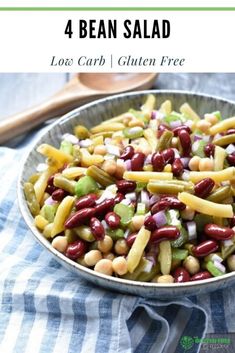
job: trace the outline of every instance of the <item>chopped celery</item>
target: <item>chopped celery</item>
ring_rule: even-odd
[[[121,220],[120,221],[121,225],[125,227],[126,226],[130,223],[134,214],[134,208],[121,203],[119,203],[115,205],[114,210],[115,213],[120,216]]]
[[[137,206],[137,212],[136,210],[137,215],[144,215],[146,212],[146,207],[144,203],[138,203]]]
[[[216,111],[212,113],[215,117],[216,116],[219,121],[223,120],[222,119],[221,112],[220,111]]]
[[[173,241],[171,241],[171,245],[173,248],[177,248],[180,247],[188,241],[188,233],[184,227],[182,227],[180,231],[180,235],[179,238]]]
[[[182,229],[182,224],[180,220],[179,219],[179,211],[174,209],[171,209],[166,211],[167,224],[172,226],[176,226],[177,228]]]
[[[79,197],[86,195],[90,193],[96,192],[99,188],[97,183],[96,182],[92,177],[88,176],[83,176],[85,177],[80,178],[76,184],[75,188],[75,192],[78,198]]]
[[[144,122],[144,123],[148,123],[149,119],[148,115],[144,112],[135,110],[133,109],[129,109],[129,113],[133,114],[135,117],[136,118]]]
[[[153,266],[151,270],[147,272],[148,271],[144,271],[139,274],[136,279],[137,281],[148,282],[152,280],[159,272],[160,268],[159,270],[159,264],[157,264]]]
[[[203,158],[205,157],[204,148],[207,144],[208,143],[203,140],[199,140],[195,142],[193,146],[196,148],[193,148],[192,153],[193,151],[193,155],[200,156],[198,157]]]
[[[147,184],[148,183],[140,182],[136,182],[136,187],[135,192],[137,192],[137,193],[141,191],[145,188],[146,188]]]
[[[55,216],[58,206],[58,204],[53,204],[55,205],[45,205],[41,208],[40,215],[41,215],[47,220],[48,220],[49,223],[52,223],[54,220]]]
[[[106,231],[107,235],[108,235],[115,241],[119,239],[124,237],[124,231],[122,229],[118,228],[119,229],[107,229]]]
[[[136,126],[137,127],[125,128],[123,131],[124,136],[127,138],[131,139],[135,139],[143,136],[143,133],[144,131],[142,127]]]
[[[235,244],[225,247],[223,243],[221,245],[221,255],[224,261],[229,255],[230,255],[235,252]],[[235,238],[235,237],[233,238],[234,240]]]
[[[68,154],[72,155],[73,153],[73,146],[71,142],[64,140],[63,140],[60,145],[60,150]]]
[[[178,113],[173,111],[170,115],[168,115],[165,117],[164,117],[163,121],[168,124],[171,124],[171,122],[178,121],[183,122],[185,120],[182,115]]]
[[[194,220],[196,224],[197,231],[198,233],[202,233],[204,230],[205,225],[211,223],[213,223],[213,217],[208,215],[202,214],[197,214],[194,219]]]
[[[216,277],[219,276],[224,275],[224,273],[217,268],[212,261],[210,261],[206,263],[206,267],[209,272],[210,272],[212,276]]]
[[[175,260],[184,260],[188,255],[188,250],[184,249],[181,249],[175,248],[173,249],[172,250],[172,259]]]

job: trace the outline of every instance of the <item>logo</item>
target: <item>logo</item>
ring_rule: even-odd
[[[194,339],[192,337],[188,336],[182,336],[181,340],[180,338],[180,343],[182,347],[186,350],[188,350],[192,348],[194,344]]]

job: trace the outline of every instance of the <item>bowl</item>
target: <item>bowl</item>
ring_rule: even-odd
[[[72,271],[95,285],[101,286],[111,290],[137,295],[150,298],[162,298],[166,299],[199,294],[218,289],[223,288],[235,282],[235,272],[228,273],[222,276],[200,281],[182,283],[164,284],[132,281],[104,275],[82,266],[64,256],[52,247],[48,240],[47,241],[34,225],[34,220],[28,208],[23,191],[23,184],[35,170],[37,164],[43,162],[43,158],[40,154],[36,152],[36,148],[42,143],[48,143],[58,147],[60,142],[61,136],[67,132],[71,132],[73,127],[77,124],[83,124],[90,127],[100,123],[102,121],[125,112],[130,108],[137,108],[143,104],[148,93],[156,94],[158,106],[167,99],[171,100],[175,111],[185,102],[188,102],[197,113],[201,116],[205,113],[219,110],[225,118],[235,115],[235,103],[224,99],[203,94],[192,93],[183,91],[169,91],[151,90],[121,94],[92,102],[72,111],[51,125],[43,135],[39,138],[31,149],[27,154],[19,175],[18,192],[19,205],[24,219],[36,239],[56,260],[70,271]]]

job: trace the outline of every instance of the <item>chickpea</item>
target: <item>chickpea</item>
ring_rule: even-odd
[[[90,267],[91,266],[95,266],[98,261],[102,259],[102,255],[100,251],[98,250],[91,250],[84,255],[84,260],[86,264]]]
[[[158,282],[158,278],[162,275],[158,274],[150,281],[153,283],[157,283]]]
[[[106,150],[106,146],[105,146],[101,144],[96,146],[95,146],[94,150],[94,154],[105,155],[107,151]]]
[[[140,229],[144,224],[145,216],[143,215],[137,215],[132,218],[132,222],[131,224],[133,228],[133,230],[140,230]]]
[[[121,256],[118,257],[117,257],[113,260],[112,264],[113,268],[113,271],[119,275],[123,275],[127,273],[128,269],[127,266],[127,262],[125,258]]]
[[[182,211],[181,212],[181,217],[186,220],[193,220],[195,213],[195,211],[188,206],[186,206],[186,208]]]
[[[68,246],[68,242],[66,238],[67,237],[62,236],[58,236],[53,239],[51,244],[53,245],[51,246],[57,250],[62,253],[65,252]]]
[[[133,114],[131,113],[127,113],[129,112],[123,114],[123,124],[127,126],[128,126],[129,122],[134,118],[135,118]]]
[[[218,118],[213,114],[206,114],[204,115],[205,121],[206,121],[210,123],[212,125],[216,125],[214,124],[218,123]]]
[[[144,166],[143,169],[145,171],[152,172],[153,170],[153,166],[150,164],[148,164]]]
[[[195,257],[191,255],[190,255],[183,261],[183,265],[186,270],[192,275],[193,275],[199,272],[200,268],[200,264],[198,259]]]
[[[191,158],[189,162],[189,166],[190,170],[194,171],[198,171],[199,167],[199,165],[201,158],[199,156],[195,156]]]
[[[163,172],[172,172],[172,169],[171,164],[167,164],[164,168]]]
[[[114,249],[116,253],[116,254],[121,255],[126,255],[128,252],[129,248],[125,239],[118,239],[115,244]]]
[[[114,260],[115,256],[113,253],[109,252],[110,253],[105,253],[103,256],[104,259],[108,259],[112,261]]]
[[[199,170],[202,171],[212,171],[214,168],[214,163],[212,159],[208,158],[202,158],[199,163]]]
[[[100,260],[99,260],[96,264],[94,268],[95,271],[106,275],[110,275],[111,276],[113,272],[112,261],[107,259],[102,259]]]
[[[110,159],[111,160],[108,160],[104,161],[103,166],[102,164],[102,169],[106,172],[111,175],[114,175],[115,174],[117,169],[117,165],[115,161]]]
[[[235,271],[235,254],[231,255],[227,258],[227,264],[230,271]]]
[[[163,276],[159,276],[157,279],[157,283],[164,283],[162,284],[167,283],[174,283],[174,279],[173,276],[169,275],[161,275]]]
[[[205,120],[201,120],[197,123],[196,127],[203,132],[206,133],[211,126],[211,123]]]
[[[84,256],[81,257],[76,260],[77,263],[85,267],[89,267],[85,261]]]
[[[111,237],[107,235],[106,234],[103,240],[99,240],[98,243],[98,249],[103,253],[107,253],[112,249],[113,245],[113,241]]]
[[[171,141],[171,147],[174,148],[178,148],[179,140],[177,137],[173,137]]]

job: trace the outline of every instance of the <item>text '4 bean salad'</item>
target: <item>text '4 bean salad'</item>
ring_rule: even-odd
[[[68,133],[63,136],[60,146],[55,147],[45,143],[38,147],[37,151],[46,157],[46,162],[38,165],[37,171],[24,185],[24,192],[30,210],[35,219],[35,225],[51,243],[53,247],[70,259],[97,272],[130,280],[166,283],[195,281],[223,275],[228,272],[235,271],[235,218],[234,214],[235,178],[235,116],[222,121],[220,112],[206,112],[202,120],[188,103],[183,104],[177,113],[173,110],[171,102],[167,100],[155,111],[156,97],[149,94],[145,103],[136,110],[132,109],[99,125],[89,129],[82,125],[75,126],[73,133]]]

